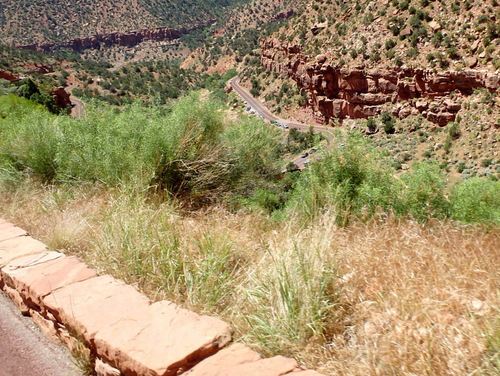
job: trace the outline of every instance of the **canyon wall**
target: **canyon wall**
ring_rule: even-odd
[[[98,49],[104,46],[110,46],[114,45],[131,47],[145,41],[167,41],[174,40],[200,26],[189,29],[182,28],[180,29],[174,29],[166,27],[151,29],[138,30],[124,33],[118,32],[107,34],[97,34],[93,36],[73,39],[60,43],[35,44],[19,46],[19,48],[49,52],[55,49],[62,48],[69,48],[76,52],[80,52],[91,48]]]
[[[430,70],[394,67],[368,70],[361,67],[350,69],[339,67],[325,55],[319,55],[314,58],[310,58],[301,53],[301,46],[286,43],[273,38],[261,41],[261,63],[269,71],[292,78],[297,84],[299,88],[308,94],[308,100],[318,121],[327,123],[334,118],[366,118],[378,116],[381,111],[389,107],[393,114],[401,118],[420,113],[429,120],[442,126],[453,120],[460,108],[460,97],[470,95],[476,88],[487,88],[491,93],[500,89],[500,76],[495,73],[473,70],[435,72]]]

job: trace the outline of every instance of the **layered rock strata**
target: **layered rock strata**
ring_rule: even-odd
[[[308,100],[317,120],[328,123],[332,118],[368,118],[376,116],[389,104],[392,112],[400,118],[420,113],[429,120],[440,125],[444,125],[454,120],[460,108],[459,98],[471,94],[476,88],[485,88],[492,92],[498,91],[500,87],[500,75],[491,72],[472,70],[435,72],[421,69],[398,67],[368,70],[361,67],[357,69],[349,69],[338,66],[325,55],[318,55],[314,59],[303,55],[301,46],[282,42],[277,39],[268,39],[261,42],[261,63],[269,71],[292,78],[297,84],[299,88],[308,94]]]
[[[72,39],[66,42],[58,43],[35,44],[18,46],[20,48],[48,52],[56,49],[63,48],[71,49],[76,52],[81,52],[87,49],[98,49],[105,46],[116,46],[131,47],[145,41],[170,41],[176,39],[194,29],[201,26],[199,26],[189,29],[184,28],[176,29],[165,27],[150,29],[138,30],[124,33],[118,32],[107,34],[97,34],[93,36]]]

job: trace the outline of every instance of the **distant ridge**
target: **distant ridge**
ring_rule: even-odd
[[[168,41],[177,39],[183,35],[188,33],[196,29],[212,24],[216,20],[209,20],[205,23],[196,25],[190,28],[181,28],[177,29],[166,27],[162,27],[151,29],[142,29],[123,33],[119,32],[115,32],[107,34],[97,34],[87,37],[75,38],[65,42],[59,43],[37,43],[26,45],[19,45],[18,48],[47,52],[61,48],[69,48],[77,52],[81,52],[87,49],[94,48],[99,48],[102,46],[110,46],[115,45],[131,47],[145,41]]]

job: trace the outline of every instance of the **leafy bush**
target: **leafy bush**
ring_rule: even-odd
[[[375,149],[367,144],[360,135],[354,134],[345,139],[338,139],[334,147],[325,152],[323,156],[302,173],[296,185],[288,206],[290,210],[300,213],[302,217],[308,220],[316,216],[325,210],[331,209],[336,217],[338,223],[347,225],[352,215],[362,218],[367,218],[380,208],[389,209],[394,205],[393,198],[397,197],[397,181],[391,177],[389,170],[384,165],[383,159]]]
[[[448,126],[448,130],[449,136],[452,140],[456,140],[461,136],[461,132],[459,126],[459,124],[455,122],[453,122]]]
[[[388,39],[385,44],[385,48],[388,50],[389,50],[396,46],[396,42],[392,39]]]
[[[395,120],[392,116],[388,111],[386,111],[381,114],[381,120],[384,125],[384,129],[385,133],[390,134],[394,133],[395,131]]]
[[[476,178],[472,178],[463,181],[454,186],[451,193],[451,200],[452,204],[451,213],[451,217],[460,221],[473,223],[478,222],[493,223],[500,224],[500,181],[493,181],[485,179]]]
[[[120,114],[109,106],[88,104],[85,119],[77,120],[67,117],[55,117],[42,110],[13,111],[4,119],[0,119],[2,134],[0,141],[1,159],[0,164],[34,175],[46,181],[83,182],[98,182],[111,186],[122,184],[137,186],[142,189],[152,187],[177,195],[187,195],[198,198],[202,201],[217,197],[217,192],[246,191],[245,184],[255,188],[257,177],[273,176],[279,148],[278,131],[254,119],[239,122],[229,127],[217,106],[208,102],[201,102],[194,94],[178,102],[168,114],[162,108],[146,108],[136,104],[124,107]]]
[[[371,118],[367,120],[367,127],[369,131],[373,133],[374,132],[376,131],[377,126],[376,122],[374,118]]]
[[[401,176],[401,179],[406,186],[402,198],[401,214],[410,213],[416,220],[424,221],[430,218],[444,218],[448,216],[449,212],[449,202],[444,194],[444,190],[446,182],[445,177],[438,165],[434,163],[425,162],[413,165],[413,170]]]

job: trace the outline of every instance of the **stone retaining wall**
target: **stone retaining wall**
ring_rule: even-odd
[[[200,315],[184,309],[169,301],[151,302],[134,288],[108,275],[99,275],[76,258],[48,250],[44,244],[32,238],[22,229],[0,218],[0,287],[14,302],[25,316],[29,314],[45,335],[63,342],[71,349],[84,345],[86,351],[95,361],[95,371],[98,376],[167,376],[184,374],[191,376],[245,376],[249,375],[276,376],[292,374],[296,376],[322,376],[316,372],[299,367],[295,360],[281,356],[265,359],[242,343],[231,344],[231,329],[229,324],[214,317]]]

